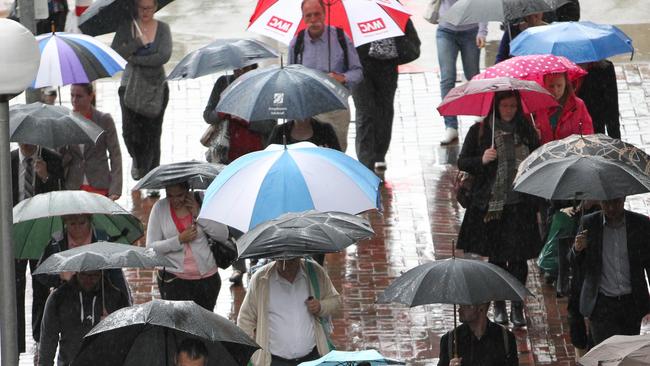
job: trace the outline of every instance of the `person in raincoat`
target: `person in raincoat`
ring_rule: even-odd
[[[110,282],[105,275],[103,287],[101,271],[90,271],[76,273],[71,279],[51,294],[47,301],[41,327],[41,340],[38,351],[38,366],[53,366],[57,348],[59,348],[57,366],[69,366],[80,349],[84,336],[107,315],[129,305],[128,297]]]
[[[542,144],[567,137],[573,134],[579,134],[586,135],[594,133],[592,119],[583,101],[575,95],[572,85],[569,81],[566,73],[556,73],[544,75],[544,86],[553,96],[559,104],[559,107],[538,111],[535,115],[535,124],[539,134]]]
[[[471,202],[465,213],[458,237],[458,248],[489,257],[489,261],[505,269],[525,285],[528,272],[527,259],[536,258],[541,247],[541,240],[537,224],[537,211],[534,197],[516,192],[511,187],[520,162],[539,146],[538,136],[531,123],[524,118],[519,94],[513,91],[495,93],[495,120],[492,121],[492,110],[486,119],[473,125],[467,134],[458,161],[458,169],[474,175],[474,181],[471,191]],[[523,303],[513,301],[511,309],[511,320],[517,327],[527,324],[523,314]],[[509,323],[504,301],[496,301],[495,306],[495,322],[500,323]]]

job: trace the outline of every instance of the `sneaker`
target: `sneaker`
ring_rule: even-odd
[[[383,171],[387,169],[387,165],[385,161],[379,161],[374,163],[374,170]]]
[[[458,143],[458,130],[454,128],[446,128],[444,138],[440,141],[440,145],[449,145],[451,144]]]

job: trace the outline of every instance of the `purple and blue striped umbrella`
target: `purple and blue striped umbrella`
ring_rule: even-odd
[[[100,78],[111,77],[116,73],[123,70],[127,62],[117,53],[112,49],[94,38],[86,35],[60,32],[62,33],[51,33],[37,36],[41,57],[39,69],[32,87],[36,88],[49,86],[56,87],[78,83],[88,83]]]

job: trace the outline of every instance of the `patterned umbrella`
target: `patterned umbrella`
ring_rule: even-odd
[[[356,47],[373,41],[402,35],[411,13],[396,0],[338,0],[325,2],[327,8],[326,23],[343,29],[352,40]],[[302,21],[301,0],[259,0],[256,9],[251,17],[248,30],[270,37],[288,45],[296,33],[306,27]]]
[[[442,102],[437,108],[440,114],[444,116],[470,115],[481,116],[486,116],[489,112],[492,106],[495,92],[517,90],[521,97],[522,106],[525,113],[530,113],[538,110],[557,106],[557,103],[549,92],[535,82],[527,81],[506,77],[499,77],[499,78],[480,80],[472,80],[464,84],[454,88],[446,95]]]
[[[543,77],[548,74],[567,72],[570,80],[574,81],[584,76],[587,72],[565,57],[550,55],[532,55],[528,56],[517,56],[501,62],[491,67],[485,69],[485,71],[473,77],[473,79],[486,79],[500,77],[510,77],[525,80],[535,81],[543,86],[544,82]]]
[[[573,135],[566,138],[548,143],[537,149],[522,162],[514,182],[514,190],[549,199],[585,199],[606,200],[650,191],[650,156],[635,146],[602,134],[581,136]]]
[[[56,87],[78,83],[88,83],[100,78],[109,77],[124,69],[126,62],[122,57],[109,47],[92,37],[86,35],[60,32],[41,35],[37,37],[41,54],[40,65],[33,86],[36,88],[49,86]]]

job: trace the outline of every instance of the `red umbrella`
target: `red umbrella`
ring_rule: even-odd
[[[539,110],[553,107],[558,105],[552,95],[545,89],[535,82],[515,79],[508,77],[500,77],[498,78],[478,80],[474,79],[450,90],[437,109],[442,116],[472,115],[479,116],[486,116],[489,112],[492,106],[495,93],[501,91],[511,91],[516,90],[519,92],[524,113],[531,113]]]
[[[325,0],[326,12],[326,24],[342,28],[354,43],[355,47],[376,40],[403,35],[410,14],[408,10],[396,0]],[[259,0],[250,20],[248,30],[273,38],[287,45],[296,33],[305,28],[305,24],[302,20],[301,6],[302,0]]]
[[[565,57],[552,55],[529,55],[525,56],[517,56],[501,62],[485,69],[485,71],[473,77],[473,79],[487,79],[499,77],[510,77],[518,79],[535,81],[543,86],[544,84],[543,79],[544,75],[556,73],[567,73],[569,80],[573,82],[587,74],[587,72]]]

